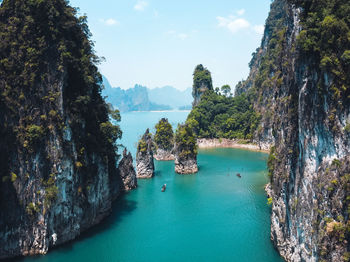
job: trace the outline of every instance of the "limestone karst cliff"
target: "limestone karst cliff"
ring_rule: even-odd
[[[119,126],[113,125],[109,120],[109,112],[117,121],[120,117],[117,111],[111,111],[100,95],[101,87],[101,78],[96,66],[98,59],[94,54],[89,38],[90,34],[86,22],[86,17],[76,17],[76,10],[70,7],[65,0],[40,1],[4,0],[1,4],[0,11],[0,208],[0,258],[24,255],[43,254],[50,248],[76,238],[81,232],[98,223],[111,212],[111,202],[123,191],[124,187],[116,166],[117,160],[115,141],[121,137]]]
[[[208,90],[213,90],[211,74],[202,64],[200,64],[196,66],[196,67],[193,74],[193,82],[192,95],[194,99],[193,104],[192,102],[193,107],[197,106],[199,102],[202,95]]]
[[[175,136],[175,144],[174,148],[175,156],[175,172],[179,174],[193,174],[198,172],[197,157],[197,153],[198,153],[196,137],[192,128],[189,125],[186,124],[182,125],[178,125]]]
[[[163,118],[156,124],[155,129],[156,127],[156,132],[154,138],[154,142],[156,147],[155,151],[154,158],[159,161],[165,161],[174,160],[175,158],[173,153],[174,147],[174,133],[171,125],[166,118]]]
[[[349,167],[350,143],[350,14],[350,1],[306,0],[294,1],[276,0],[272,3],[270,14],[267,20],[261,47],[257,49],[250,64],[251,72],[247,80],[237,86],[236,94],[248,92],[256,96],[255,110],[263,117],[254,136],[256,142],[272,149],[268,163],[271,182],[267,190],[272,199],[271,238],[282,256],[288,261],[350,261],[349,247],[350,233],[349,211],[350,188]]]
[[[133,164],[133,160],[132,156],[130,152],[127,152],[127,151],[126,147],[123,152],[123,157],[119,163],[118,168],[119,174],[123,182],[125,191],[128,191],[137,187],[137,182],[136,173]]]
[[[151,134],[150,133],[148,128],[138,143],[137,148],[136,161],[136,165],[137,177],[140,178],[152,178],[154,175],[154,165],[153,150],[154,146]]]

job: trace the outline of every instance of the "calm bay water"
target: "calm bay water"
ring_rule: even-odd
[[[104,222],[85,233],[77,240],[53,250],[45,256],[21,259],[20,261],[52,262],[61,261],[99,261],[103,262],[120,261],[251,261],[262,261],[273,262],[282,261],[269,239],[269,209],[263,187],[267,183],[266,166],[267,154],[236,149],[211,149],[199,151],[198,160],[200,171],[195,175],[175,175],[173,161],[165,162],[156,162],[156,176],[149,180],[139,180],[139,188],[121,197],[114,205],[112,214]],[[186,119],[188,112],[134,112],[122,115],[121,127],[124,133],[122,143],[135,155],[136,143],[147,127],[153,127],[161,117],[167,117],[173,125]],[[166,192],[162,193],[160,189],[165,182],[167,186]],[[241,180],[236,176],[238,172],[242,174]]]

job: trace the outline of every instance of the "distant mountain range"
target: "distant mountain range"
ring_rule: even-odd
[[[154,102],[161,101],[165,104],[170,106],[175,109],[177,109],[183,107],[187,107],[191,105],[193,100],[192,95],[192,89],[190,88],[185,89],[187,90],[182,91],[170,86],[164,86],[166,87],[152,89],[148,89],[148,92],[150,101]]]
[[[107,78],[103,76],[103,82],[104,88],[102,92],[102,95],[107,97],[106,101],[111,104],[122,112],[137,111],[146,111],[169,110],[175,109],[186,110],[191,109],[192,97],[191,92],[191,88],[181,91],[171,86],[167,86],[160,88],[150,89],[140,85],[136,85],[132,88],[125,90],[118,87],[112,87]]]

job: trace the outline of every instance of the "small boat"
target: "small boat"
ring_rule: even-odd
[[[239,173],[238,172],[236,176],[239,178],[241,178],[241,174]]]
[[[164,192],[166,189],[166,184],[164,184],[161,189],[161,192]]]

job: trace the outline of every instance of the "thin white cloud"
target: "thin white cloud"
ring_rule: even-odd
[[[255,25],[253,28],[256,33],[260,35],[263,35],[264,33],[264,29],[265,29],[264,25]]]
[[[142,0],[138,1],[134,6],[134,9],[138,11],[144,11],[144,9],[148,6],[148,2],[144,1],[140,1]]]
[[[245,9],[241,9],[236,12],[237,14],[237,15],[241,16],[245,14]]]
[[[185,39],[189,38],[189,35],[185,33],[179,33],[174,30],[170,30],[166,32],[166,34],[171,36],[175,38],[177,38],[181,40],[185,40]]]
[[[116,26],[120,24],[120,22],[112,18],[108,18],[110,19],[100,19],[99,21],[104,24],[108,26]]]
[[[240,31],[244,30],[256,33],[256,34],[261,35],[264,33],[264,25],[252,25],[245,19],[244,18],[230,15],[231,16],[226,17],[218,16],[217,19],[219,28],[220,27],[226,28],[227,29],[232,33],[234,34]],[[241,11],[245,9],[243,9],[237,12],[237,13],[241,12],[242,14],[245,12]]]
[[[233,33],[236,33],[241,30],[250,28],[250,23],[246,20],[243,18],[235,18],[234,16],[230,16],[227,18],[219,16],[218,15],[217,19],[219,23],[218,26],[220,27],[224,27],[226,28]]]
[[[187,34],[183,33],[179,33],[178,35],[177,33],[177,37],[182,40],[184,40],[188,38],[189,36]]]

